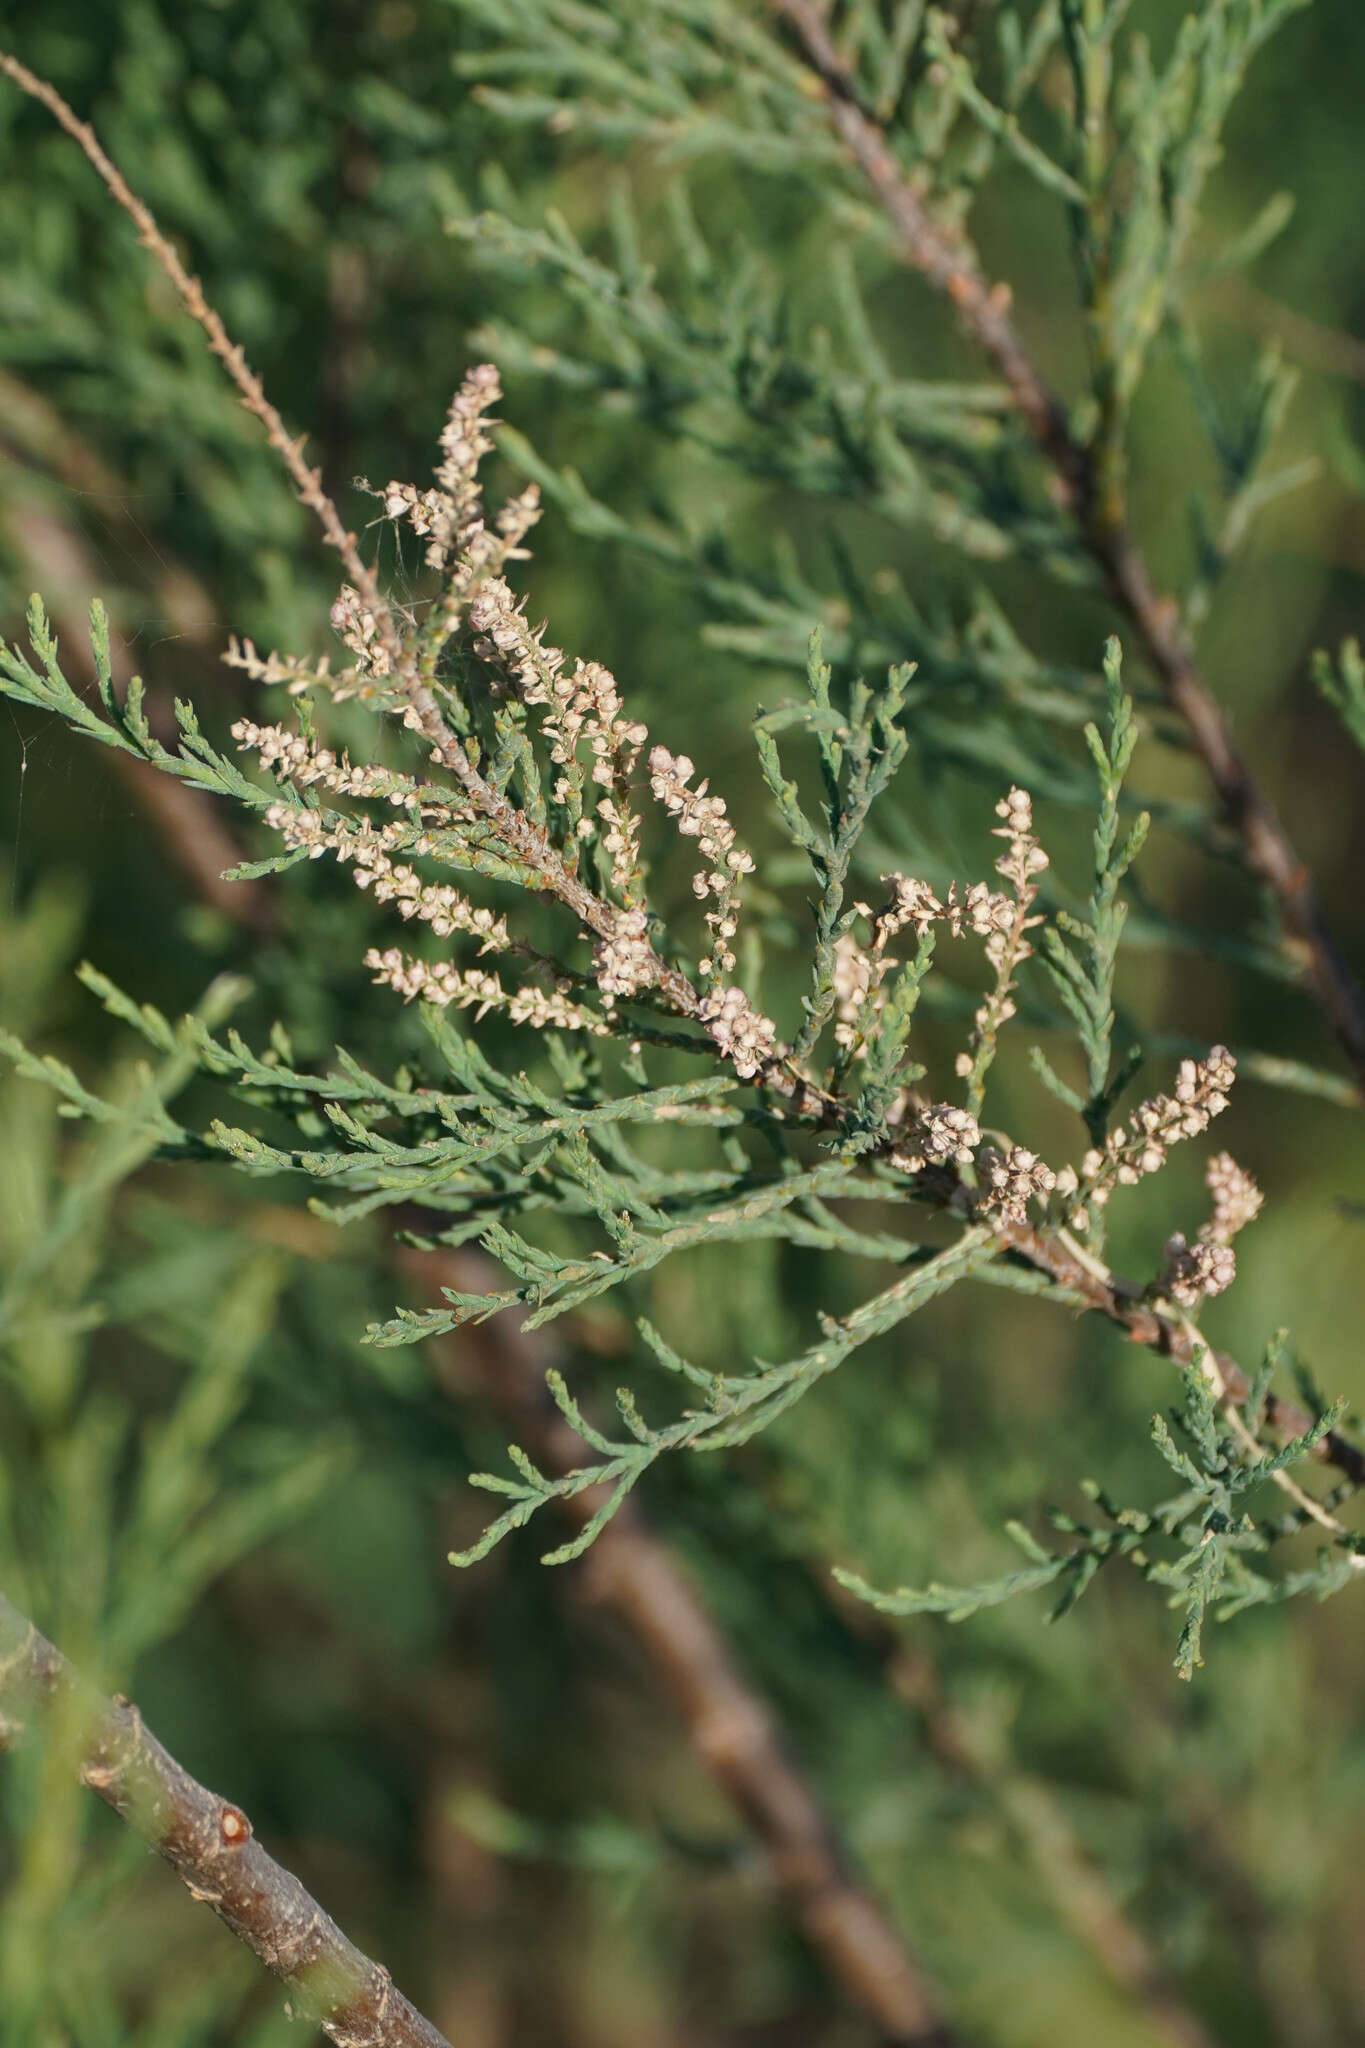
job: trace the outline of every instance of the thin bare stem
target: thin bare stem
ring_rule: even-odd
[[[1187,1368],[1197,1362],[1205,1343],[1188,1319],[1175,1320],[1147,1302],[1140,1287],[1082,1257],[1065,1240],[1065,1233],[1050,1232],[1001,1218],[995,1224],[999,1244],[1034,1270],[1048,1277],[1077,1306],[1099,1314],[1123,1328],[1130,1339]],[[1365,1450],[1338,1431],[1331,1430],[1314,1446],[1310,1455],[1341,1470],[1356,1488],[1365,1487]],[[1297,1404],[1271,1391],[1264,1399],[1264,1417],[1269,1426],[1286,1437],[1302,1436],[1312,1428],[1315,1418]],[[1210,1349],[1208,1355],[1216,1367],[1224,1396],[1234,1404],[1244,1403],[1252,1387],[1249,1377],[1232,1356]],[[945,1175],[945,1197],[959,1205],[963,1196],[947,1189]]]
[[[891,152],[881,126],[860,106],[855,85],[815,0],[768,0],[774,12],[791,30],[824,96],[829,120],[890,223],[905,261],[951,302],[964,326],[1000,370],[1031,436],[1052,469],[1056,496],[1072,516],[1116,603],[1137,630],[1168,701],[1181,718],[1241,844],[1245,865],[1271,892],[1286,943],[1307,974],[1321,1008],[1357,1077],[1365,1082],[1365,992],[1346,964],[1326,923],[1312,879],[1268,798],[1233,740],[1223,712],[1205,684],[1173,598],[1158,592],[1128,521],[1123,495],[1108,474],[1102,488],[1094,451],[1075,438],[1064,407],[1035,365],[1011,317],[1009,286],[988,281],[969,242],[934,220]]]
[[[263,1850],[245,1813],[192,1778],[145,1726],[135,1705],[99,1694],[79,1677],[58,1649],[0,1593],[0,1742],[9,1747],[30,1719],[64,1709],[81,1729],[78,1768],[83,1781],[175,1870],[193,1897],[202,1902],[278,1977],[339,2048],[449,2048],[449,2042],[398,1992],[386,1970],[357,1949],[296,1878]]]
[[[12,56],[0,50],[0,70],[22,90],[45,106],[84,154],[116,202],[133,220],[141,240],[173,285],[186,311],[204,331],[213,354],[223,363],[247,411],[260,421],[301,502],[317,517],[328,545],[339,555],[349,579],[372,614],[397,685],[417,713],[421,733],[473,808],[490,823],[508,853],[529,871],[535,885],[564,903],[588,930],[606,939],[615,932],[618,912],[577,878],[542,830],[482,776],[447,723],[433,693],[404,646],[389,605],[315,469],[303,459],[304,439],[292,437],[243,353],[143,201],[138,198],[104,150],[90,124],[82,122],[58,91]],[[694,1015],[700,1002],[687,976],[648,949],[651,981],[670,1006],[683,1015]]]

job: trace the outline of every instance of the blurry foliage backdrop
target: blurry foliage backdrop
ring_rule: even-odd
[[[453,1400],[415,1352],[363,1350],[359,1332],[404,1295],[383,1229],[335,1234],[285,1187],[148,1162],[113,1132],[74,1140],[36,1089],[4,1079],[0,1260],[17,1279],[0,1407],[0,1579],[72,1656],[135,1697],[174,1753],[227,1795],[462,2048],[538,2043],[858,2042],[870,2038],[798,1943],[740,1824],[708,1783],[629,1644],[539,1557],[535,1530],[463,1576],[443,1561],[484,1519],[464,1474],[499,1460],[504,1428],[475,1399]],[[1143,1418],[1174,1395],[1166,1368],[1110,1331],[1011,1296],[961,1290],[821,1390],[751,1452],[655,1471],[645,1504],[678,1546],[863,1861],[976,2041],[1141,2044],[1171,2037],[1111,1982],[1064,1896],[1097,1870],[1217,2040],[1313,2048],[1365,2039],[1365,1643],[1358,1598],[1243,1617],[1192,1688],[1173,1681],[1169,1616],[1116,1573],[1056,1631],[1026,1602],[966,1622],[902,1624],[911,1682],[888,1686],[883,1649],[829,1603],[824,1563],[845,1559],[880,1585],[1004,1570],[1000,1525],[1082,1470],[1149,1486]],[[800,434],[752,435],[752,461],[717,460],[739,428],[657,382],[639,403],[555,370],[559,352],[591,358],[592,324],[561,265],[454,229],[489,206],[535,231],[554,210],[591,257],[687,267],[671,170],[639,142],[582,141],[564,118],[506,124],[473,86],[498,10],[426,0],[51,0],[13,16],[5,39],[89,118],[191,264],[356,523],[372,515],[350,478],[424,477],[448,396],[466,363],[493,353],[533,460],[581,476],[585,496],[538,532],[532,607],[571,649],[601,658],[717,779],[752,845],[768,828],[745,728],[803,658],[790,592],[846,656],[877,664],[909,651],[852,618],[848,563],[948,623],[983,585],[1052,670],[1093,673],[1109,617],[1093,595],[1047,586],[1026,561],[973,559],[919,526],[799,484]],[[217,655],[230,629],[270,646],[321,647],[336,576],[214,363],[67,140],[8,88],[0,96],[0,615],[11,638],[38,586],[71,650],[96,592],[155,698],[192,695],[216,736],[249,703]],[[1212,602],[1207,671],[1321,885],[1349,955],[1365,961],[1363,770],[1308,681],[1308,652],[1360,627],[1365,567],[1365,254],[1358,222],[1362,24],[1354,0],[1315,0],[1261,55],[1232,117],[1203,232],[1211,248],[1289,187],[1295,218],[1245,276],[1211,278],[1199,302],[1209,375],[1244,371],[1268,335],[1301,372],[1278,458],[1319,457],[1317,475],[1274,505]],[[251,978],[236,1021],[284,1016],[304,1061],[338,1038],[389,1066],[419,1033],[358,967],[346,878],[310,865],[273,883],[274,909],[245,929],[186,878],[100,750],[7,705],[0,713],[0,1019],[111,1086],[108,1018],[70,973],[81,957],[173,1012],[227,973]],[[0,2030],[14,2043],[252,2044],[294,2038],[252,1962],[37,1754],[0,1779]],[[1325,1390],[1365,1402],[1359,1319],[1365,1156],[1359,1110],[1244,1083],[1221,1133],[1269,1194],[1210,1335],[1250,1358],[1285,1320]],[[899,375],[980,380],[985,370],[923,285],[851,238],[799,174],[703,153],[688,167],[691,208],[717,251],[743,235],[771,264],[773,332],[835,329],[854,260],[870,333]],[[1152,1045],[1225,1039],[1331,1065],[1327,1036],[1303,991],[1196,942],[1132,954],[1119,995]],[[690,1329],[693,1357],[783,1356],[842,1283],[787,1249],[704,1248],[656,1275],[661,1315]],[[1058,219],[1024,178],[1004,179],[979,223],[989,269],[1013,281],[1021,328],[1062,390],[1076,388],[1082,343]],[[1137,521],[1162,578],[1189,574],[1191,491],[1211,485],[1185,378],[1168,350],[1142,389],[1134,438]],[[939,758],[905,784],[896,852],[927,848],[938,872],[980,873],[995,782],[973,771],[971,704],[954,703]],[[1242,928],[1254,901],[1237,868],[1158,831],[1142,885],[1193,932]],[[573,1325],[576,1384],[611,1386],[627,1325],[607,1310]],[[1115,1263],[1151,1269],[1172,1192],[1126,1209]],[[1144,799],[1204,799],[1198,767],[1152,749],[1138,758]],[[1079,858],[1089,820],[1034,783],[1050,846]],[[729,601],[737,564],[789,594],[766,621]],[[697,536],[704,574],[669,559],[680,521]],[[588,503],[661,542],[641,553]]]

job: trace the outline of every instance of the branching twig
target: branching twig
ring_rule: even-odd
[[[919,1970],[886,1926],[880,1907],[833,1868],[846,1896],[839,1910],[810,1921],[810,1876],[817,1877],[816,1899],[829,1885],[820,1868],[835,1852],[812,1794],[796,1779],[797,1807],[814,1816],[816,1853],[792,1854],[790,1831],[794,1769],[778,1746],[767,1710],[743,1683],[716,1628],[664,1545],[650,1533],[643,1511],[632,1500],[602,1533],[586,1560],[588,1589],[625,1624],[684,1713],[695,1747],[773,1856],[774,1873],[797,1905],[808,1936],[853,1998],[885,2026],[901,2008],[916,2010],[894,1986]],[[1210,2039],[1075,1838],[1061,1810],[1042,1783],[992,1769],[942,1696],[930,1666],[912,1654],[902,1632],[820,1572],[819,1587],[851,1632],[875,1648],[891,1689],[923,1713],[926,1738],[941,1764],[990,1784],[1042,1869],[1064,1916],[1110,1976],[1141,2005],[1172,2048],[1207,2048]],[[582,1448],[544,1393],[544,1372],[554,1361],[543,1331],[526,1332],[508,1310],[428,1348],[450,1380],[467,1387],[472,1368],[483,1391],[537,1462],[553,1473],[581,1461]],[[480,1284],[477,1254],[462,1252],[400,1255],[415,1280],[471,1291]],[[586,1520],[596,1502],[582,1498],[562,1504],[578,1521]],[[892,2038],[953,2040],[944,2032]],[[917,1999],[927,2013],[933,2010],[921,1986]]]
[[[395,684],[413,708],[435,759],[449,772],[474,810],[488,822],[510,856],[529,871],[536,885],[562,902],[586,929],[605,939],[615,934],[618,913],[578,878],[541,828],[515,806],[479,772],[444,717],[428,683],[402,642],[392,611],[316,470],[303,459],[304,437],[295,439],[213,307],[144,202],[133,192],[87,122],[83,123],[58,91],[7,52],[0,50],[0,71],[28,95],[44,105],[81,150],[113,198],[135,223],[141,240],[173,285],[187,313],[202,328],[212,351],[223,364],[246,410],[259,420],[301,503],[316,516],[328,545],[337,553],[351,582],[374,621],[377,639],[387,654]],[[666,1003],[685,1016],[696,1014],[698,994],[686,976],[647,948],[650,980]]]
[[[1034,1270],[1048,1277],[1076,1306],[1098,1313],[1123,1328],[1131,1340],[1155,1351],[1182,1368],[1194,1364],[1203,1343],[1187,1320],[1176,1320],[1151,1305],[1133,1284],[1075,1255],[1059,1234],[1000,1218],[996,1226],[1000,1243]],[[1365,1450],[1339,1431],[1330,1429],[1308,1454],[1338,1467],[1356,1488],[1365,1487]],[[1297,1404],[1270,1390],[1265,1396],[1263,1410],[1266,1423],[1287,1438],[1307,1434],[1316,1419]],[[1233,1357],[1210,1348],[1209,1355],[1217,1369],[1224,1397],[1238,1405],[1247,1399],[1252,1381]]]
[[[1246,867],[1270,890],[1286,940],[1302,959],[1320,1005],[1357,1077],[1365,1082],[1365,992],[1349,970],[1326,923],[1311,876],[1233,739],[1223,713],[1204,682],[1173,598],[1157,592],[1121,499],[1111,486],[1101,491],[1091,450],[1074,436],[1065,409],[1040,373],[1011,319],[1009,287],[986,280],[971,245],[933,219],[888,147],[884,132],[859,103],[856,87],[815,0],[768,0],[775,13],[790,27],[823,91],[830,121],[889,221],[905,260],[952,303],[963,324],[1000,370],[1030,434],[1052,469],[1059,497],[1073,516],[1088,552],[1102,570],[1114,600],[1137,630],[1169,703],[1182,719],[1240,842]]]
[[[256,1840],[246,1814],[193,1779],[146,1728],[135,1706],[88,1689],[56,1647],[0,1593],[0,1743],[12,1743],[30,1717],[63,1707],[78,1718],[80,1774],[84,1782],[174,1868],[193,1897],[209,1907],[296,1996],[338,2048],[450,2048],[446,2039],[397,1990],[386,1970],[355,1947],[292,1873],[274,1861]]]
[[[737,1669],[730,1647],[667,1547],[651,1531],[637,1503],[627,1502],[597,1538],[582,1567],[583,1588],[626,1627],[685,1722],[693,1748],[767,1851],[775,1884],[788,1899],[808,1941],[852,2001],[876,2024],[883,2040],[925,2048],[953,2048],[962,2038],[942,2016],[905,1944],[872,1894],[850,1873],[828,1815],[784,1749],[770,1709]],[[541,1334],[523,1331],[514,1312],[503,1312],[430,1349],[453,1384],[467,1385],[470,1372],[528,1453],[546,1473],[561,1474],[581,1466],[583,1446],[549,1399],[544,1376],[548,1360]],[[483,1260],[465,1251],[400,1254],[408,1274],[433,1295],[442,1285],[466,1289],[489,1276],[470,1271]],[[600,1505],[598,1489],[561,1501],[562,1509],[577,1525],[587,1521]]]

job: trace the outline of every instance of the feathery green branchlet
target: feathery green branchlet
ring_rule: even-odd
[[[1137,1059],[1112,1072],[1112,985],[1125,915],[1119,889],[1148,829],[1145,813],[1120,837],[1121,788],[1139,735],[1114,644],[1107,650],[1107,729],[1086,728],[1100,796],[1088,919],[1038,908],[1048,867],[1028,794],[1015,786],[997,804],[995,879],[936,889],[911,874],[883,873],[880,908],[847,897],[864,834],[909,751],[902,725],[912,668],[839,692],[813,641],[806,702],[759,716],[754,735],[779,824],[813,872],[812,988],[790,1044],[737,972],[746,880],[761,881],[719,795],[689,758],[654,743],[600,663],[566,660],[504,580],[538,509],[530,493],[488,519],[478,485],[499,383],[487,365],[470,373],[452,404],[434,490],[388,484],[385,507],[426,539],[437,584],[424,608],[378,612],[347,585],[332,617],[351,658],[345,668],[241,649],[232,658],[301,703],[300,725],[238,720],[234,738],[274,781],[273,798],[205,743],[186,708],[175,756],[103,685],[100,715],[71,693],[37,601],[30,626],[38,668],[16,651],[0,658],[5,691],[249,807],[284,840],[285,858],[336,859],[396,924],[466,948],[439,960],[408,945],[371,946],[363,964],[428,1016],[440,1087],[374,1078],[341,1054],[334,1075],[307,1075],[193,1022],[177,1029],[90,971],[86,978],[118,1016],[275,1114],[328,1131],[327,1142],[284,1146],[247,1126],[181,1127],[158,1101],[140,1114],[146,1142],[171,1155],[222,1155],[249,1171],[288,1169],[350,1193],[335,1220],[416,1202],[452,1245],[476,1235],[513,1281],[499,1294],[448,1293],[444,1309],[402,1312],[370,1333],[378,1344],[409,1343],[512,1306],[533,1326],[624,1287],[693,1245],[760,1238],[859,1251],[860,1235],[830,1203],[927,1204],[955,1220],[956,1240],[934,1253],[882,1232],[865,1249],[909,1269],[788,1363],[712,1376],[642,1329],[654,1357],[705,1395],[672,1421],[650,1422],[651,1392],[622,1389],[619,1440],[593,1426],[559,1375],[550,1391],[585,1452],[577,1471],[549,1478],[513,1446],[514,1478],[476,1477],[511,1503],[458,1562],[471,1563],[548,1503],[601,1487],[601,1503],[549,1563],[579,1555],[660,1456],[738,1446],[768,1426],[855,1351],[954,1283],[1050,1240],[1105,1279],[1098,1225],[1115,1190],[1160,1170],[1170,1145],[1201,1134],[1225,1108],[1236,1064],[1223,1047],[1180,1065],[1173,1094],[1152,1096],[1110,1124]],[[981,1121],[987,1083],[1040,931],[1047,970],[1078,1035],[1088,1081],[1082,1095],[1035,1054],[1041,1076],[1077,1113],[1090,1144],[1078,1163],[1055,1166]],[[1191,1592],[1180,1669],[1196,1662],[1201,1618],[1214,1597],[1268,1598],[1220,1536],[1223,1492],[1280,1476],[1291,1457],[1261,1452],[1253,1431],[1238,1469],[1204,1505],[1214,1550],[1193,1566],[1153,1563],[1128,1540],[1071,1527],[1073,1547],[979,1593],[952,1597],[953,1613],[1064,1577],[1070,1605],[1104,1555],[1132,1555],[1148,1575]],[[1213,1217],[1192,1242],[1174,1232],[1148,1294],[1183,1319],[1234,1277],[1233,1235],[1256,1215],[1260,1192],[1226,1153],[1210,1164]],[[950,1078],[912,1057],[914,1015],[942,942],[980,938],[990,979]],[[354,698],[396,721],[428,755],[404,768],[360,761],[325,744],[328,706]],[[478,1046],[477,1024],[491,1011],[558,1046],[561,1093],[493,1066]],[[697,847],[692,933],[653,894],[648,855],[672,834]],[[517,903],[547,887],[535,843],[573,887],[549,886],[576,915],[549,954],[523,939]],[[711,1163],[684,1168],[645,1154],[629,1132],[662,1125],[712,1138]],[[110,1114],[68,1070],[13,1049],[24,1070],[54,1085],[75,1114]],[[778,738],[814,741],[818,794],[786,775]],[[453,780],[416,690],[460,733],[464,772]],[[549,1215],[581,1218],[597,1248],[564,1254],[542,1228]],[[692,1080],[651,1080],[646,1048],[703,1061]],[[1319,1510],[1346,1554],[1313,1588],[1333,1591],[1351,1575],[1354,1543],[1329,1510]],[[1308,1421],[1291,1449],[1295,1461],[1333,1440],[1337,1415]],[[108,678],[103,619],[96,615],[97,667]],[[477,897],[500,883],[503,907]]]
[[[232,665],[296,702],[298,722],[239,717],[232,734],[273,788],[209,745],[186,706],[174,751],[150,732],[137,683],[117,700],[102,614],[93,619],[99,710],[71,690],[40,604],[29,621],[36,667],[17,650],[0,658],[5,693],[258,816],[282,844],[242,875],[335,859],[389,922],[362,965],[427,1019],[434,1081],[373,1077],[342,1053],[330,1075],[162,1019],[92,976],[106,1002],[166,1052],[178,1047],[271,1121],[182,1128],[159,1102],[139,1114],[158,1149],[325,1180],[347,1196],[336,1220],[417,1203],[448,1245],[478,1237],[512,1284],[379,1324],[373,1341],[400,1345],[515,1304],[538,1324],[635,1282],[690,1246],[762,1238],[891,1258],[911,1270],[786,1364],[707,1376],[659,1342],[654,1355],[706,1388],[706,1404],[656,1426],[623,1391],[624,1440],[602,1435],[560,1381],[554,1398],[586,1446],[582,1470],[549,1481],[515,1451],[519,1480],[484,1480],[514,1501],[471,1555],[563,1492],[608,1487],[574,1554],[663,1452],[745,1442],[863,1342],[968,1275],[1086,1289],[1118,1319],[1137,1302],[1198,1361],[1192,1314],[1235,1277],[1234,1235],[1255,1217],[1261,1193],[1226,1152],[1209,1163],[1212,1216],[1192,1237],[1173,1230],[1150,1280],[1123,1281],[1103,1261],[1107,1205],[1225,1111],[1237,1061],[1223,1046],[1180,1061],[1173,1086],[1119,1112],[1141,1060],[1134,1043],[1115,1059],[1114,977],[1147,810],[1123,821],[1138,726],[1111,640],[1100,685],[1031,656],[989,595],[933,623],[843,549],[841,615],[822,645],[814,593],[790,563],[755,576],[669,518],[628,526],[505,434],[535,479],[493,510],[482,495],[502,382],[491,361],[471,369],[451,401],[431,485],[393,479],[373,491],[385,519],[421,548],[427,583],[401,604],[366,560],[195,282],[87,130],[53,106],[139,228],[347,568],[331,617],[345,664],[232,643]],[[806,0],[777,3],[793,48],[740,6],[668,4],[633,22],[521,0],[493,19],[502,47],[470,66],[552,81],[550,92],[485,87],[485,101],[512,122],[566,112],[585,132],[827,180],[849,217],[871,226],[844,186],[843,149],[881,207],[883,250],[905,256],[958,306],[1004,382],[907,381],[874,342],[855,263],[835,266],[836,336],[793,319],[755,261],[708,248],[683,184],[668,199],[677,289],[656,282],[624,196],[615,207],[612,261],[590,255],[563,222],[527,229],[506,215],[454,223],[497,263],[550,277],[602,343],[600,358],[492,335],[505,362],[642,408],[722,461],[872,513],[984,561],[1015,555],[1062,582],[1103,575],[1197,729],[1202,715],[1184,641],[1171,639],[1126,533],[1126,434],[1133,397],[1162,324],[1181,322],[1181,275],[1223,118],[1247,62],[1290,7],[1243,0],[1186,22],[1161,69],[1138,40],[1119,45],[1122,10],[1080,4],[1005,22],[997,77],[969,62],[941,11],[851,9],[847,56]],[[732,645],[779,663],[805,643],[806,699],[757,716],[758,765],[797,865],[809,874],[810,989],[789,1021],[762,982],[756,897],[781,898],[684,730],[650,731],[604,663],[567,657],[517,593],[544,486],[580,533],[611,534],[707,590]],[[1001,292],[987,289],[963,224],[997,166],[1024,171],[1067,211],[1090,347],[1093,406],[1067,421],[1024,357]],[[951,762],[995,782],[992,875],[948,883],[894,866],[878,846],[895,780]],[[1035,1071],[1084,1128],[1081,1157],[1049,1161],[986,1117],[991,1075],[1023,1004],[1079,1041],[1081,1086],[1035,1047]],[[1183,356],[1224,469],[1226,514],[1184,608],[1190,627],[1257,500],[1252,479],[1288,393],[1264,364],[1235,428],[1217,411],[1188,338]],[[1081,721],[1099,788],[1092,871],[1084,915],[1058,904],[1033,801],[1095,802],[1066,738]],[[979,940],[987,979],[947,1072],[915,1033],[921,1005],[942,1002],[945,962]],[[937,1211],[951,1242],[934,1251],[841,1213],[852,1202]],[[481,1022],[513,1025],[554,1069],[510,1073],[480,1049]],[[1072,79],[1059,137],[1042,140],[1033,99],[1054,58]],[[363,756],[329,738],[340,706],[398,729]],[[17,1052],[80,1115],[109,1114],[72,1072]],[[1328,1419],[1295,1426],[1296,1456],[1358,1457]],[[693,902],[682,915],[653,867],[681,843]],[[1358,664],[1349,648],[1323,685],[1353,718]],[[1209,1400],[1226,1417],[1243,1376],[1215,1367]],[[878,138],[900,116],[918,185]],[[1029,436],[1053,472],[1050,493],[1024,479]],[[1203,832],[1207,815],[1166,805],[1163,823]],[[717,95],[719,60],[741,63],[742,91]],[[1350,1568],[1353,1542],[1330,1508],[1317,1506]],[[1216,1582],[1200,1564],[1200,1615]]]

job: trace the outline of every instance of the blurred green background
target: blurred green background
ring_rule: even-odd
[[[380,1227],[334,1232],[286,1185],[101,1153],[26,1083],[4,1078],[0,1258],[30,1276],[0,1398],[0,1581],[76,1659],[135,1697],[175,1755],[251,1813],[258,1831],[461,2048],[557,2044],[860,2043],[874,2038],[798,1939],[755,1846],[709,1781],[630,1639],[583,1598],[577,1571],[544,1572],[535,1530],[464,1576],[443,1561],[484,1519],[464,1474],[500,1461],[505,1428],[476,1392],[458,1396],[413,1353],[364,1350],[360,1330],[407,1295]],[[959,1290],[817,1393],[748,1453],[655,1471],[646,1496],[969,2039],[992,2044],[1189,2041],[1162,2000],[1115,1981],[1114,1924],[1136,1932],[1171,1995],[1219,2042],[1323,2048],[1365,2039],[1365,1638],[1358,1599],[1249,1615],[1213,1636],[1208,1669],[1187,1689],[1171,1673],[1173,1622],[1146,1588],[1107,1576],[1060,1629],[1025,1602],[963,1624],[903,1623],[897,1653],[830,1602],[830,1559],[888,1585],[1006,1569],[1000,1525],[1096,1474],[1134,1498],[1161,1484],[1144,1421],[1174,1390],[1161,1362],[1028,1300]],[[351,478],[426,480],[448,394],[493,327],[550,348],[584,347],[581,313],[550,275],[491,260],[448,224],[512,193],[524,222],[555,208],[600,252],[627,187],[662,250],[667,181],[647,151],[583,145],[560,123],[502,126],[455,63],[491,34],[442,0],[47,1],[6,28],[8,46],[68,95],[172,234],[356,524],[373,516]],[[72,657],[95,593],[157,702],[191,696],[215,735],[254,701],[219,656],[229,630],[296,651],[325,649],[334,574],[250,421],[72,145],[9,86],[0,91],[0,615],[11,638],[38,587]],[[1244,279],[1212,279],[1196,300],[1209,375],[1240,375],[1268,336],[1303,373],[1277,458],[1318,457],[1317,477],[1274,507],[1216,595],[1204,647],[1210,681],[1317,877],[1349,959],[1365,963],[1365,771],[1308,681],[1308,653],[1358,628],[1365,585],[1365,241],[1359,236],[1361,15],[1352,0],[1316,0],[1259,58],[1231,122],[1203,233],[1211,248],[1287,187],[1295,219]],[[70,974],[81,957],[173,1013],[229,969],[252,977],[243,1029],[283,1016],[305,1061],[337,1040],[388,1067],[422,1041],[360,970],[354,890],[315,864],[287,875],[245,921],[183,869],[136,786],[66,732],[0,705],[0,1022],[116,1087],[131,1044]],[[36,1751],[0,1773],[0,2030],[16,2043],[262,2044],[300,2038],[250,1959]],[[838,550],[951,617],[984,580],[1040,660],[1092,672],[1110,616],[1013,562],[987,566],[868,511],[714,459],[669,407],[580,391],[507,363],[507,420],[630,525],[690,516],[759,576],[785,541],[836,637],[848,620]],[[531,609],[569,649],[607,660],[650,725],[710,771],[758,849],[776,844],[749,752],[747,714],[793,687],[707,585],[551,515],[537,533]],[[1209,1335],[1248,1360],[1285,1323],[1325,1391],[1365,1404],[1359,1333],[1365,1154],[1358,1108],[1245,1083],[1217,1134],[1268,1190],[1233,1292],[1208,1313]],[[1303,990],[1197,938],[1187,948],[1133,946],[1119,994],[1152,1044],[1225,1042],[1334,1066],[1333,1047]],[[858,1300],[865,1276],[766,1247],[702,1251],[656,1273],[645,1306],[706,1360],[786,1355],[815,1312]],[[821,323],[843,228],[791,179],[704,158],[692,179],[699,218],[764,250],[794,334]],[[1048,373],[1074,391],[1083,356],[1063,233],[1032,190],[1006,177],[987,199],[980,236]],[[1185,383],[1167,354],[1144,385],[1134,430],[1136,521],[1162,579],[1189,573],[1189,493],[1209,480]],[[944,874],[983,872],[995,785],[963,760],[908,782],[888,845],[927,847]],[[860,277],[878,341],[901,374],[977,379],[983,368],[924,289],[869,253]],[[1213,937],[1269,926],[1233,864],[1159,828],[1141,874],[1154,905]],[[1115,1216],[1118,1267],[1150,1272],[1166,1230],[1202,1219],[1201,1159],[1190,1158]],[[576,1386],[619,1380],[628,1321],[605,1311],[564,1330]],[[1152,745],[1137,760],[1144,797],[1203,799],[1197,767]],[[1088,821],[1039,794],[1044,840],[1079,889]],[[800,890],[771,906],[773,1001],[790,1009],[805,961],[779,942]],[[1003,1096],[1020,1136],[1052,1131],[1020,1056]],[[945,1067],[963,1026],[948,1010],[928,1030]],[[1177,9],[1137,8],[1159,37]]]

